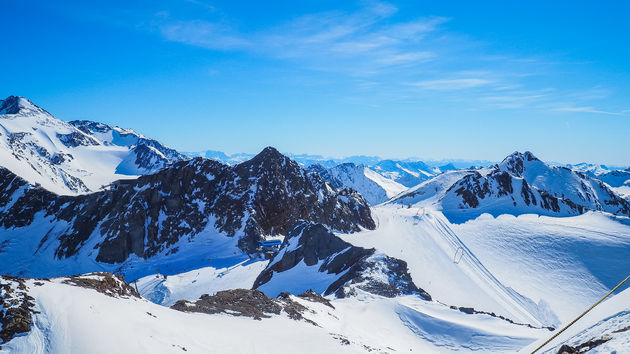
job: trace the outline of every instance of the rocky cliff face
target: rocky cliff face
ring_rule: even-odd
[[[155,174],[142,176],[136,180],[119,181],[104,191],[81,196],[58,196],[41,188],[34,187],[5,169],[0,169],[0,224],[4,229],[19,228],[38,230],[28,235],[38,240],[36,249],[28,250],[28,256],[37,255],[40,250],[54,248],[55,257],[62,259],[75,256],[85,248],[98,262],[111,263],[125,262],[131,255],[147,259],[159,254],[167,256],[178,253],[177,242],[193,242],[196,235],[208,230],[238,239],[238,247],[246,253],[255,252],[265,235],[284,235],[299,219],[320,223],[342,232],[354,232],[364,228],[371,229],[375,227],[367,202],[357,193],[351,190],[336,191],[316,174],[308,174],[293,161],[271,148],[267,148],[251,160],[235,166],[227,166],[215,161],[198,158],[177,163]],[[0,272],[11,272],[10,265],[2,265]]]
[[[320,291],[325,295],[334,293],[337,297],[344,297],[354,293],[358,289],[383,296],[392,297],[399,295],[416,293],[427,299],[431,299],[429,295],[414,284],[408,272],[406,262],[380,254],[376,254],[374,249],[367,249],[351,245],[329,231],[324,225],[305,222],[300,222],[288,234],[279,252],[254,282],[254,287],[274,295],[275,288],[279,288],[284,284],[274,284],[279,277],[286,281],[287,277],[297,279],[310,276],[305,273],[320,273],[322,276],[310,275],[312,279],[325,279],[318,281],[314,280],[309,286],[321,286]],[[298,294],[309,289],[294,289]],[[285,287],[292,288],[290,282]],[[304,267],[312,269],[305,272]]]
[[[4,276],[0,276],[0,345],[9,341],[15,336],[23,334],[30,331],[32,323],[32,314],[35,312],[34,307],[34,298],[28,294],[28,288],[25,283],[24,279],[10,277]]]

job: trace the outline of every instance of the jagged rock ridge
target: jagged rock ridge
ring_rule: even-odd
[[[145,259],[161,254],[166,257],[178,253],[177,242],[193,242],[196,235],[211,230],[237,239],[239,248],[244,252],[253,253],[257,251],[259,241],[266,235],[283,235],[300,219],[324,224],[343,233],[375,228],[367,202],[357,192],[350,190],[336,191],[316,174],[308,174],[293,161],[268,147],[251,160],[235,166],[227,166],[212,160],[198,159],[180,162],[155,174],[142,176],[136,180],[119,181],[105,191],[79,196],[58,196],[41,188],[34,187],[5,169],[0,169],[0,224],[4,229],[21,228],[26,232],[31,229],[44,231],[29,233],[38,246],[27,255],[35,262],[38,253],[52,248],[57,259],[80,256],[107,263],[122,263],[132,255]],[[11,266],[3,263],[0,272],[13,272]]]
[[[404,261],[381,254],[376,254],[375,249],[367,249],[351,245],[329,231],[324,225],[305,222],[301,222],[293,228],[285,239],[279,252],[254,282],[254,287],[262,290],[270,295],[274,295],[284,284],[276,284],[276,277],[283,276],[284,281],[287,274],[298,278],[307,276],[303,267],[312,268],[309,272],[321,273],[326,275],[330,281],[324,283],[322,289],[313,289],[326,295],[334,293],[338,297],[345,297],[353,293],[355,289],[359,289],[383,296],[390,297],[405,294],[418,294],[427,300],[431,300],[431,296],[414,284],[407,270],[407,266]],[[294,289],[299,293],[308,289]]]

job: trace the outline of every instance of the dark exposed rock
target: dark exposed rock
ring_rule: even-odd
[[[89,135],[76,131],[68,134],[57,134],[57,136],[62,143],[66,146],[70,148],[80,146],[85,146],[100,145],[100,143]]]
[[[235,166],[227,166],[215,161],[198,158],[177,163],[155,174],[142,176],[136,180],[120,181],[106,190],[88,195],[72,196],[60,196],[30,185],[7,170],[0,168],[0,225],[5,228],[22,227],[32,224],[36,214],[49,218],[51,224],[48,233],[32,236],[41,239],[40,246],[58,241],[54,254],[59,258],[71,257],[81,249],[91,237],[97,253],[96,261],[119,264],[133,254],[143,258],[149,258],[161,252],[176,251],[173,245],[183,237],[190,239],[208,227],[239,239],[239,247],[249,253],[256,252],[263,235],[282,235],[300,219],[321,223],[341,232],[352,232],[375,227],[367,202],[357,193],[351,190],[335,191],[316,174],[308,174],[294,162],[269,147],[251,160]]]
[[[339,286],[335,293],[336,296],[342,298],[351,295],[356,288],[363,290],[370,293],[390,298],[407,294],[417,294],[427,301],[431,301],[432,299],[429,293],[417,287],[414,283],[408,271],[407,264],[405,261],[391,257],[382,255],[377,255],[368,258],[358,264],[356,268],[340,277],[336,282],[331,285],[332,288]],[[382,281],[381,277],[374,277],[373,274],[382,274],[386,275],[387,281]]]
[[[334,309],[334,307],[330,302],[330,301],[319,294],[310,289],[310,290],[298,295],[298,297],[314,302],[317,302],[322,303]]]
[[[298,264],[302,262],[307,266],[318,266],[318,272],[341,275],[330,284],[324,292],[325,296],[333,293],[340,298],[350,295],[355,287],[379,295],[391,297],[403,294],[418,293],[426,299],[430,299],[429,295],[414,284],[408,272],[406,262],[382,255],[375,255],[375,250],[353,246],[336,236],[323,225],[306,222],[297,223],[288,234],[279,252],[254,282],[254,288],[258,288],[273,280],[273,274],[289,271]],[[387,281],[382,282],[369,275],[377,273],[386,275]]]
[[[464,313],[468,314],[472,314],[476,313],[474,309],[475,308],[467,307],[459,307],[459,310]]]
[[[177,301],[171,308],[179,311],[188,312],[197,312],[211,314],[223,313],[235,316],[244,316],[253,318],[257,320],[264,318],[268,318],[274,315],[279,315],[284,311],[290,319],[299,320],[304,319],[303,314],[308,308],[292,300],[287,296],[283,296],[276,298],[270,298],[260,291],[256,290],[238,289],[230,290],[220,291],[213,295],[204,294],[195,302],[184,300]],[[314,323],[307,320],[307,322]]]
[[[18,113],[20,109],[19,102],[19,97],[15,96],[10,96],[3,100],[0,100],[0,114],[16,114]]]
[[[10,96],[0,101],[0,115],[12,115],[21,114],[25,115],[40,114],[50,114],[39,107],[38,107],[25,98],[17,96]]]
[[[566,353],[569,354],[578,354],[585,353],[602,344],[603,344],[612,339],[612,337],[606,335],[601,338],[597,339],[594,338],[589,340],[574,347],[565,344],[561,346],[557,353],[562,354]]]
[[[33,298],[28,295],[28,290],[23,279],[4,276],[0,276],[0,343],[5,343],[9,341],[16,335],[29,332],[32,324],[32,314],[35,313]]]
[[[94,289],[100,293],[113,297],[132,297],[141,298],[138,292],[130,285],[126,283],[122,275],[104,272],[72,276],[63,279],[63,283],[66,284],[86,288]]]
[[[510,319],[500,315],[498,315],[493,312],[479,311],[471,307],[464,307],[450,306],[450,308],[454,310],[458,310],[466,314],[482,314],[501,319],[510,323],[531,328],[538,328],[529,324],[525,324],[516,322]],[[553,332],[556,329],[552,327],[541,327]]]

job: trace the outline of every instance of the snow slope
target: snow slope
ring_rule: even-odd
[[[257,276],[264,270],[269,261],[259,259],[257,260],[247,260],[228,267],[217,268],[213,267],[206,267],[182,273],[166,276],[159,274],[149,275],[137,280],[134,284],[142,296],[155,303],[169,307],[179,300],[196,300],[203,294],[213,295],[218,291],[238,288],[251,289]]]
[[[630,288],[607,299],[588,313],[565,331],[541,349],[538,353],[544,353],[553,354],[557,353],[562,345],[567,345],[574,347],[591,340],[605,339],[604,343],[587,352],[590,353],[626,353],[630,348]],[[552,335],[549,335],[524,348],[518,352],[529,353],[544,343]]]
[[[414,205],[418,207],[423,207],[440,208],[439,202],[449,189],[462,178],[472,172],[472,170],[455,170],[445,172],[424,182],[423,182],[416,186],[408,189],[408,190],[392,199],[391,203],[396,203],[404,205]]]
[[[544,302],[537,303],[501,283],[466,246],[452,230],[449,221],[438,211],[422,208],[408,208],[397,205],[383,205],[373,208],[373,213],[378,221],[378,229],[351,235],[338,235],[346,241],[358,246],[371,247],[390,256],[406,261],[412,278],[417,286],[427,291],[434,299],[447,305],[471,307],[478,311],[492,312],[510,319],[516,322],[530,324],[536,326],[554,326],[559,322]]]
[[[373,352],[390,353],[403,352],[444,353],[456,351],[465,353],[474,351],[505,353],[515,352],[548,332],[512,324],[486,315],[468,315],[436,303],[429,303],[412,296],[391,299],[360,293],[356,297],[331,301],[332,307],[291,295],[290,299],[306,307],[305,318],[317,324],[291,319],[284,313],[260,320],[223,314],[207,314],[182,312],[130,296],[109,296],[94,290],[64,283],[64,278],[45,281],[26,280],[26,286],[38,313],[34,314],[32,330],[3,344],[0,353],[182,353],[286,353],[299,351],[305,353],[360,353]]]
[[[37,184],[57,194],[75,195],[95,191],[117,179],[134,178],[140,174],[154,172],[172,162],[182,160],[184,156],[164,147],[156,141],[116,128],[116,134],[102,134],[94,135],[78,128],[74,125],[57,119],[25,98],[12,96],[0,101],[0,166],[4,167],[33,184]],[[122,139],[133,135],[139,138]],[[163,152],[172,151],[166,157]]]
[[[359,192],[372,205],[374,205],[382,203],[406,190],[407,187],[391,179],[386,178],[365,166],[351,163],[345,163],[336,166],[328,170],[332,177],[341,183],[344,188],[351,188]]]
[[[436,166],[432,167],[421,161],[407,161],[383,160],[375,164],[369,166],[372,170],[386,178],[394,181],[409,188],[417,185],[428,179],[437,175],[442,172],[447,170],[451,166],[444,166],[443,170]]]
[[[560,218],[532,215],[523,215],[516,217],[509,215],[502,215],[496,218],[487,214],[463,224],[451,226],[463,241],[501,282],[537,302],[541,300],[548,304],[561,321],[567,322],[613,287],[630,272],[630,225],[627,218],[617,218],[597,212],[590,212],[579,216]]]

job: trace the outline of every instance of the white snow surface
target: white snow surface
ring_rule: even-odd
[[[608,337],[608,341],[588,351],[588,353],[628,353],[630,349],[630,288],[624,291],[616,294],[607,299],[588,313],[565,331],[542,348],[538,353],[544,353],[553,354],[557,353],[561,346],[565,344],[575,347],[590,340]],[[521,353],[529,353],[544,343],[553,334],[549,334],[532,344],[520,350]]]
[[[179,300],[196,300],[203,294],[213,295],[218,291],[237,288],[252,288],[255,279],[266,267],[268,260],[247,260],[232,266],[220,268],[206,267],[178,274],[167,276],[160,274],[149,275],[137,280],[134,284],[141,295],[152,302],[166,306],[170,306]]]
[[[374,352],[391,353],[410,352],[433,353],[464,352],[486,352],[511,353],[542,337],[547,331],[515,325],[486,315],[468,315],[439,304],[424,301],[413,295],[390,299],[363,293],[355,297],[330,301],[334,308],[292,296],[291,299],[307,307],[304,317],[318,324],[292,320],[285,313],[260,320],[223,314],[212,315],[180,312],[143,299],[107,296],[94,290],[63,284],[60,279],[53,279],[38,286],[31,280],[27,281],[30,295],[34,297],[35,309],[40,312],[34,315],[33,330],[2,345],[1,353],[182,353],[185,347],[186,353],[292,353],[298,351],[304,353],[359,353]]]
[[[536,303],[501,283],[484,265],[453,231],[449,222],[439,211],[422,208],[407,208],[395,204],[372,207],[373,215],[378,222],[377,230],[369,230],[349,235],[338,235],[346,241],[361,247],[370,248],[375,247],[378,251],[407,262],[410,274],[415,284],[429,293],[435,300],[449,305],[471,307],[478,311],[493,312],[519,323],[530,324],[534,326],[545,326],[557,324],[558,320],[544,303]]]
[[[523,215],[516,217],[509,215],[502,215],[496,218],[486,214],[474,220],[450,226],[486,266],[501,282],[537,302],[541,301],[548,304],[562,322],[568,321],[611,289],[630,272],[630,227],[627,218],[614,217],[600,212],[590,212],[579,216],[559,218],[533,215]]]

